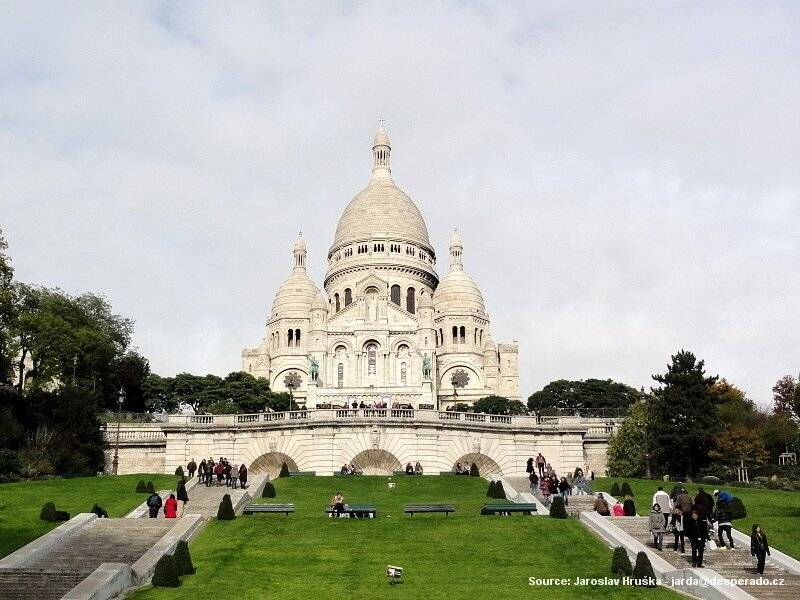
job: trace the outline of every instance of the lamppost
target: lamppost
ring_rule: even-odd
[[[112,465],[114,475],[118,475],[119,453],[120,428],[121,426],[121,410],[125,397],[124,389],[120,388],[118,399],[117,428],[116,433],[115,450]]]
[[[78,356],[79,355],[75,354],[73,360],[73,385],[75,384],[76,380],[76,372],[78,360]]]
[[[644,475],[645,479],[652,479],[650,460],[650,446],[648,440],[649,436],[648,427],[649,414],[648,405],[649,396],[645,393],[643,385],[640,392],[640,402],[644,405],[645,413],[645,426],[644,447],[645,469],[645,473]]]
[[[289,411],[293,410],[292,409],[293,401],[293,391],[299,387],[301,383],[301,379],[299,375],[295,372],[291,372],[284,377],[284,383],[287,389],[289,389],[290,394],[289,407]]]

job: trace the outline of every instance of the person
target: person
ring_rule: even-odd
[[[558,480],[552,475],[548,477],[549,495],[554,496],[559,493]]]
[[[422,475],[423,473],[423,469],[420,462],[418,461],[417,461],[414,468],[414,473],[417,475]]]
[[[146,502],[149,510],[149,518],[157,518],[160,509],[162,505],[162,500],[160,496],[155,492],[149,496]]]
[[[344,498],[341,492],[337,491],[333,497],[331,503],[331,507],[335,514],[337,518],[341,517],[341,514],[344,510]]]
[[[560,494],[565,506],[568,505],[568,492],[570,488],[569,484],[564,476],[558,484],[558,490]]]
[[[734,498],[732,494],[726,491],[714,490],[713,495],[716,498],[718,502],[721,501],[727,504],[730,504]]]
[[[753,524],[751,538],[751,556],[757,557],[757,574],[764,574],[764,569],[766,556],[770,555],[770,550],[768,545],[767,538],[765,534],[758,524]]]
[[[177,500],[182,501],[181,510],[181,515],[185,514],[185,508],[188,501],[188,494],[186,488],[185,481],[183,478],[178,481],[176,490],[177,496]]]
[[[650,530],[654,540],[654,544],[657,550],[662,551],[663,539],[665,528],[664,518],[659,503],[654,503],[651,510],[649,520]]]
[[[407,463],[405,470],[406,475],[413,475],[414,473],[414,469],[411,463]]]
[[[531,471],[529,475],[530,489],[532,493],[535,493],[537,488],[538,488],[538,483],[539,479],[535,472]]]
[[[701,519],[699,510],[695,509],[690,511],[690,518],[684,522],[685,535],[689,536],[692,552],[692,564],[693,568],[703,568],[703,558],[706,541],[710,539],[706,522]]]
[[[676,482],[671,491],[669,495],[670,499],[674,502],[680,494],[683,488],[683,482]]]
[[[349,473],[347,464],[343,464],[341,468],[340,469],[340,475],[348,475]]]
[[[732,537],[731,515],[728,509],[728,505],[720,502],[711,516],[712,520],[716,523],[718,539],[720,548],[726,548],[726,547],[723,541],[723,533],[727,533],[730,549],[734,549],[734,543]]]
[[[662,509],[664,520],[665,529],[668,524],[669,516],[673,506],[669,496],[663,489],[663,486],[658,486],[657,490],[653,496],[651,505],[658,504]]]
[[[235,484],[232,466],[230,462],[225,459],[224,474],[226,483],[226,487],[230,487],[235,488]]]
[[[178,505],[175,495],[171,493],[168,498],[164,504],[164,510],[165,518],[176,518]]]
[[[624,515],[631,517],[636,516],[636,510],[635,505],[633,499],[628,495],[623,502],[623,507]]]
[[[602,516],[610,516],[610,512],[609,508],[608,503],[604,498],[602,493],[599,493],[594,503],[593,510]]]
[[[699,487],[698,492],[694,499],[694,505],[700,512],[701,519],[708,520],[710,517],[714,507],[714,498],[705,491],[703,487]]]
[[[192,458],[188,464],[187,465],[187,469],[189,477],[189,479],[193,478],[195,473],[197,469],[197,465],[193,458]]]
[[[624,516],[624,509],[622,503],[618,500],[614,506],[613,507],[613,515],[619,517]]]
[[[228,484],[232,489],[236,489],[238,480],[238,470],[233,465],[229,464],[227,469],[228,475]]]
[[[676,497],[674,505],[680,508],[684,516],[684,523],[688,520],[691,512],[693,503],[691,498],[688,494],[685,488],[681,488],[680,492]]]
[[[224,476],[225,468],[221,459],[214,468],[214,473],[217,479],[217,487],[220,487]]]
[[[526,466],[526,473],[531,474],[534,470],[534,465],[533,467],[534,460],[531,456],[527,461]]]
[[[200,463],[198,467],[198,480],[201,485],[205,482],[206,470],[206,462],[204,458]]]
[[[206,486],[209,487],[212,485],[214,474],[216,470],[216,465],[211,457],[206,464]]]
[[[540,451],[537,456],[536,463],[540,478],[544,477],[544,471],[546,463],[545,458]]]
[[[674,538],[674,544],[673,548],[677,553],[679,543],[680,541],[680,552],[685,554],[685,540],[683,524],[683,514],[679,507],[675,507],[672,511],[671,522],[671,526]]]
[[[248,478],[248,469],[244,463],[242,463],[239,468],[239,482],[242,489],[245,489]]]
[[[545,500],[545,504],[547,504],[549,500],[550,490],[549,482],[546,477],[542,476],[539,481],[540,492],[543,496]]]

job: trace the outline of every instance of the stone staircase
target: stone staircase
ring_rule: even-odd
[[[578,517],[579,513],[585,510],[593,510],[595,496],[591,494],[574,494],[568,497],[568,502],[566,508],[569,515]],[[531,493],[530,487],[530,483],[527,477],[503,477],[518,493]],[[540,502],[545,503],[545,500],[538,490],[533,494]]]
[[[247,489],[243,490],[240,488],[232,489],[223,485],[218,487],[215,484],[209,487],[202,485],[195,485],[189,492],[189,501],[186,507],[186,513],[202,515],[205,520],[216,517],[220,503],[225,494],[230,494],[232,503],[235,509],[242,502],[246,494],[248,500],[251,494],[262,489],[260,484],[262,478],[253,478],[249,483]],[[237,513],[242,511],[237,510]]]
[[[103,563],[123,563],[132,565],[174,526],[173,520],[153,519],[96,519],[84,527],[67,536],[61,543],[42,551],[18,568],[0,570],[0,600],[56,600],[64,595]]]
[[[749,546],[739,544],[732,550],[719,549],[713,550],[706,548],[704,555],[704,567],[712,569],[725,578],[754,579],[760,577],[755,572],[755,560],[751,558]],[[754,597],[761,599],[796,598],[800,597],[800,575],[788,572],[771,562],[768,556],[765,571],[764,578],[769,579],[778,578],[784,581],[783,585],[744,585],[738,586]],[[606,519],[643,544],[655,549],[649,529],[649,519],[645,517],[606,517]],[[664,551],[656,553],[678,569],[691,568],[691,548],[687,539],[685,546],[685,554],[672,550],[674,538],[670,532],[664,535]]]

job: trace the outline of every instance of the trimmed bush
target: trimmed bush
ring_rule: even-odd
[[[614,497],[617,498],[621,495],[620,487],[618,483],[614,482],[612,485],[610,491],[609,489],[609,494]]]
[[[185,540],[180,540],[177,544],[176,548],[172,556],[175,569],[178,575],[190,575],[195,573],[196,569],[193,564],[190,554],[188,544]]]
[[[184,471],[182,466],[178,466],[175,471],[175,476],[179,476],[182,477],[184,476]]]
[[[624,547],[619,546],[615,548],[612,558],[611,572],[618,575],[629,576],[632,574],[633,568],[627,552]]]
[[[495,480],[495,493],[494,498],[499,499],[506,499],[507,497],[505,493],[504,488],[500,480]]]
[[[108,514],[106,510],[101,506],[96,503],[91,508],[90,512],[96,514],[100,518],[108,518]]]
[[[623,512],[624,516],[636,516],[636,511],[634,501],[629,498],[623,501]]]
[[[656,587],[656,578],[651,564],[649,559],[644,551],[642,551],[637,554],[636,563],[632,572],[632,577],[634,580],[634,584],[643,587]]]
[[[151,584],[155,587],[176,587],[180,586],[180,581],[174,560],[171,555],[163,555],[156,564]]]
[[[58,522],[65,521],[69,521],[70,519],[70,513],[69,513],[65,511],[56,511],[55,514],[55,521]]]
[[[262,492],[262,498],[276,498],[276,491],[273,483],[269,481],[265,485]]]
[[[281,467],[280,474],[279,472],[279,477],[289,477],[290,475],[289,468],[288,470],[288,465],[284,462]]]
[[[633,491],[632,490],[628,482],[623,482],[622,487],[621,485],[620,493],[622,496],[629,497],[634,497]]]
[[[486,492],[486,496],[490,498],[494,498],[495,496],[495,481],[490,481]]]
[[[218,511],[217,518],[220,520],[233,520],[235,517],[235,513],[232,504],[231,498],[229,494],[225,494],[222,499],[219,506]]]
[[[732,520],[743,519],[747,517],[747,512],[745,507],[742,501],[739,497],[734,497],[728,505],[729,512]]]
[[[52,522],[56,521],[55,515],[57,511],[53,502],[48,502],[43,505],[40,514],[40,519],[44,521]]]
[[[565,507],[563,498],[559,495],[551,497],[551,502],[549,510],[549,515],[553,518],[564,519],[568,518],[568,514]]]
[[[479,477],[480,475],[479,470],[476,464],[473,462],[470,467],[470,477]]]
[[[156,493],[154,485],[152,481],[148,481],[146,485],[146,492],[150,495]]]
[[[138,493],[145,493],[147,492],[147,488],[145,483],[143,480],[139,480],[137,484],[135,492]]]

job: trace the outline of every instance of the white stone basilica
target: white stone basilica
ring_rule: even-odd
[[[435,270],[436,254],[430,242],[425,221],[413,201],[391,179],[389,135],[380,126],[373,143],[373,169],[368,185],[350,201],[339,221],[329,254],[323,293],[309,277],[306,268],[306,245],[301,235],[293,248],[293,270],[276,294],[266,325],[266,335],[259,347],[242,350],[243,370],[269,380],[272,390],[286,391],[286,377],[293,372],[300,377],[294,399],[312,409],[364,402],[367,406],[400,404],[418,408],[444,408],[457,402],[471,403],[492,393],[519,400],[518,343],[496,344],[491,337],[489,319],[479,287],[463,269],[461,237],[454,231],[450,243],[450,268],[441,281]]]

